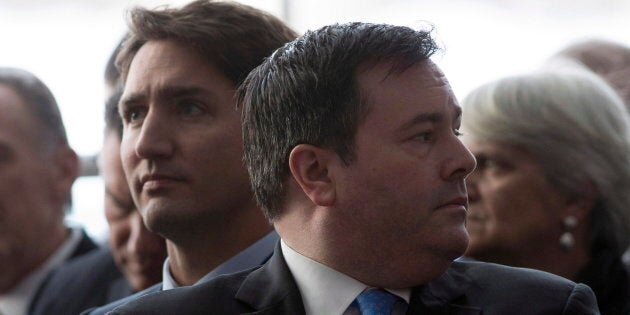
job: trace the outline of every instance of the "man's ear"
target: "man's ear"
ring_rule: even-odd
[[[330,206],[334,204],[336,194],[335,189],[334,181],[329,172],[330,163],[334,160],[335,154],[333,151],[308,144],[299,144],[292,149],[289,158],[289,164],[291,173],[293,177],[305,194],[315,205],[322,206]]]
[[[79,175],[80,163],[77,154],[68,146],[63,146],[56,150],[53,157],[55,165],[54,179],[55,187],[55,198],[64,205],[69,199],[72,185]]]

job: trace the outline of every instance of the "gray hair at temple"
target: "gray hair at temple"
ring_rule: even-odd
[[[65,129],[57,103],[53,95],[47,86],[38,78],[28,71],[16,68],[4,67],[0,67],[0,84],[11,88],[20,96],[33,115],[39,121],[42,143],[42,148],[50,149],[62,145],[68,145]]]
[[[41,141],[37,144],[38,148],[42,154],[52,154],[58,149],[69,146],[65,128],[63,122],[62,117],[55,98],[49,88],[37,77],[33,74],[23,69],[7,67],[0,67],[0,84],[8,87],[14,90],[22,99],[24,104],[33,115],[38,122],[38,130]],[[65,206],[65,212],[70,213],[72,204],[71,192],[68,192],[67,202]]]
[[[592,247],[606,245],[621,255],[630,243],[630,133],[629,129],[630,119],[622,101],[609,85],[592,73],[581,69],[566,70],[544,71],[502,79],[479,87],[466,97],[462,103],[464,113],[462,127],[466,135],[474,139],[513,145],[531,153],[541,166],[548,181],[570,195],[579,195],[587,187],[593,187],[599,195],[591,216],[591,233]]]
[[[587,68],[602,77],[607,83],[611,85],[624,101],[627,107],[630,107],[630,47],[614,42],[603,40],[586,40],[570,45],[556,54],[553,58],[567,58],[576,62]]]

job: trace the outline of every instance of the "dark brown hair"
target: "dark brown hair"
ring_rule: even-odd
[[[117,60],[118,67],[121,71],[123,81],[126,80],[127,72],[133,58],[142,45],[148,41],[165,39],[174,40],[182,44],[193,48],[206,58],[208,62],[218,68],[237,86],[242,82],[250,71],[259,64],[276,49],[297,36],[297,34],[279,19],[267,13],[252,7],[232,2],[217,2],[206,0],[197,0],[179,9],[165,7],[154,10],[135,8],[130,13],[130,37],[125,42]]]

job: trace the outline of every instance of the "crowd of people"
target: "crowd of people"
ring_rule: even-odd
[[[70,189],[79,172],[79,158],[69,145],[55,97],[42,81],[25,70],[0,67],[0,267],[0,315],[127,314],[596,314],[630,315],[630,48],[611,42],[591,41],[564,48],[538,69],[481,85],[458,103],[444,74],[430,59],[439,48],[430,30],[416,30],[403,26],[359,22],[330,25],[299,35],[276,16],[237,2],[196,0],[181,7],[136,8],[131,11],[128,31],[114,50],[105,69],[104,140],[98,163],[105,188],[104,208],[110,235],[105,246],[96,245],[82,229],[65,227],[63,218],[71,205]]]

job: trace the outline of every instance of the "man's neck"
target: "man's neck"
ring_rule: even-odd
[[[13,276],[5,278],[3,276],[0,280],[0,295],[5,294],[10,291],[35,270],[41,266],[63,243],[70,236],[70,229],[63,224],[45,237],[40,245],[36,250],[37,252],[32,255],[26,255],[24,260],[19,262],[15,261],[15,266],[4,266],[6,274]]]
[[[229,259],[254,243],[272,231],[272,227],[265,219],[247,223],[243,222],[235,225],[225,226],[221,229],[216,229],[208,228],[202,236],[193,239],[189,239],[188,242],[176,242],[167,239],[166,242],[171,274],[173,278],[179,285],[186,286],[195,284],[198,280]]]

